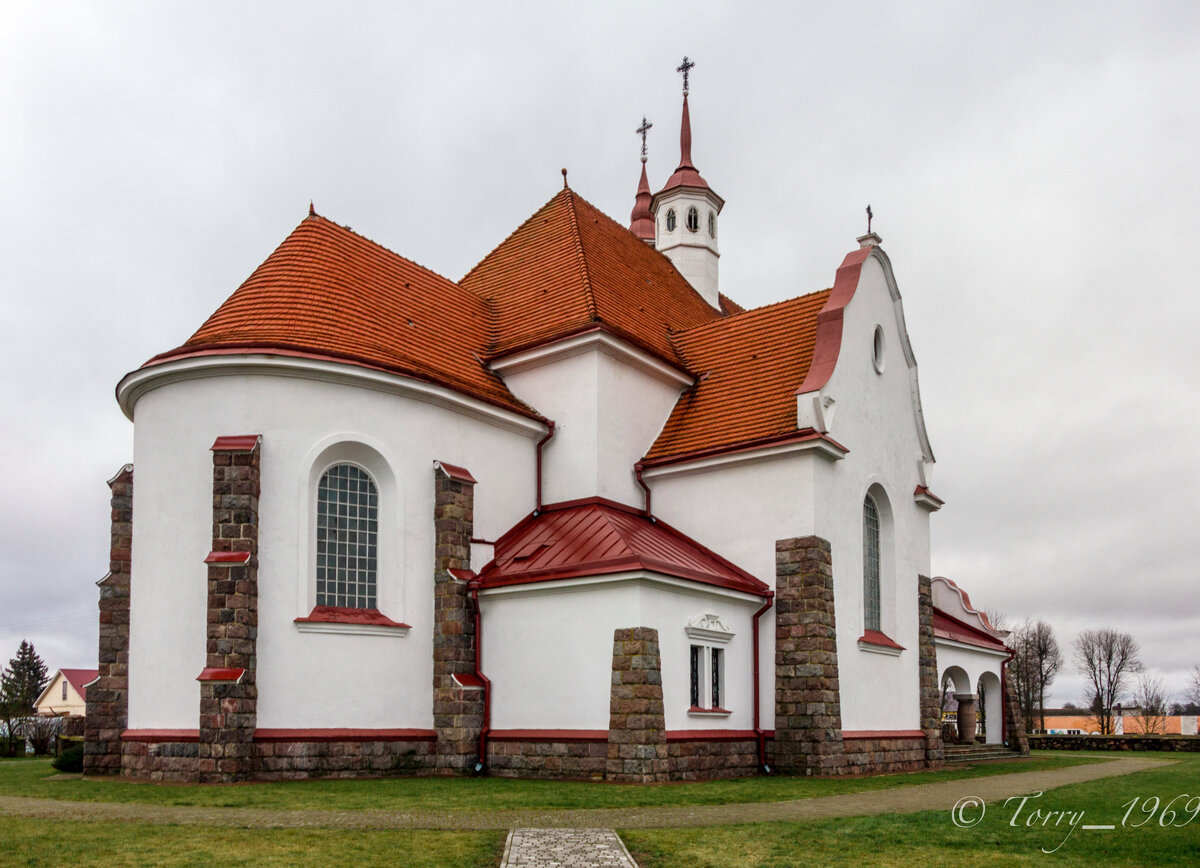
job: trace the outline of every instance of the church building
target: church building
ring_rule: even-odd
[[[414,773],[461,773],[646,782],[778,772],[829,775],[937,767],[944,761],[941,676],[953,675],[962,726],[987,676],[987,741],[1020,744],[1004,678],[1005,640],[950,581],[929,579],[933,454],[922,415],[916,364],[890,259],[870,230],[832,271],[832,287],[746,311],[719,284],[721,198],[693,164],[685,57],[679,166],[653,194],[644,157],[629,226],[616,223],[566,185],[458,281],[434,273],[313,211],[188,340],[127,374],[116,387],[119,406],[134,423],[134,461],[113,477],[111,571],[100,583],[99,677],[87,689],[86,773],[209,782]]]

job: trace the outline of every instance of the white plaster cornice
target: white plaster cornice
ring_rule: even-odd
[[[695,383],[694,377],[667,363],[600,329],[597,329],[545,344],[492,359],[489,366],[501,376],[543,366],[590,351],[598,350],[665,383],[682,389]]]
[[[685,632],[688,637],[715,643],[724,644],[729,642],[736,633],[717,615],[709,613],[703,613],[694,616],[688,621],[685,627]]]
[[[400,375],[347,363],[249,352],[243,354],[197,356],[168,361],[141,368],[126,375],[117,385],[118,403],[127,417],[133,420],[135,403],[149,391],[178,382],[226,376],[252,375],[289,377],[351,386],[385,392],[440,406],[531,437],[541,437],[547,429],[541,422],[438,385]]]
[[[389,625],[363,624],[339,622],[296,622],[295,627],[299,633],[309,633],[361,635],[369,635],[402,637],[407,636],[411,626],[403,624]]]
[[[668,464],[645,468],[642,478],[651,479],[702,472],[719,467],[725,467],[770,459],[798,453],[809,452],[828,460],[840,460],[849,452],[824,438],[814,438],[796,442],[764,446],[759,448],[719,454]]]
[[[480,589],[479,597],[522,596],[548,595],[598,589],[607,586],[616,586],[634,584],[663,586],[698,594],[729,600],[741,601],[756,605],[761,603],[762,596],[643,570],[635,570],[596,576],[507,585]]]

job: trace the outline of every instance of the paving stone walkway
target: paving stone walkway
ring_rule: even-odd
[[[989,803],[1012,796],[1146,770],[1172,761],[1140,758],[1126,758],[1053,770],[1023,772],[789,801],[692,806],[665,806],[637,808],[449,811],[340,811],[202,807],[71,801],[0,796],[0,814],[52,819],[265,828],[361,828],[384,829],[503,830],[532,828],[605,829],[703,826],[750,822],[819,820],[838,817],[951,809],[963,797],[977,797]]]
[[[509,834],[500,868],[638,868],[618,835],[612,829],[596,829],[525,828],[512,830]]]

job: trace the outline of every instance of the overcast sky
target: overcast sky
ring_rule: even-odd
[[[648,115],[651,187],[659,188],[678,161],[679,60],[693,58],[691,98],[695,164],[727,203],[722,215],[721,290],[750,307],[824,288],[864,227],[868,202],[895,268],[919,369],[926,419],[938,463],[932,486],[948,505],[933,517],[933,571],[957,580],[980,606],[1049,621],[1066,647],[1083,627],[1111,625],[1134,634],[1145,662],[1177,690],[1200,655],[1200,461],[1200,290],[1192,257],[1200,234],[1200,3],[784,3],[750,4],[53,3],[0,1],[0,400],[7,495],[0,500],[0,664],[28,636],[52,668],[96,665],[96,582],[107,570],[108,480],[132,455],[132,428],[112,397],[117,380],[151,356],[182,343],[306,215],[310,198],[319,212],[455,280],[561,188],[560,167],[569,167],[572,188],[618,220],[627,223],[639,170],[636,126]],[[1051,693],[1056,702],[1083,698],[1080,678],[1065,674]]]

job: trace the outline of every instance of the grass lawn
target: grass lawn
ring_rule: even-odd
[[[105,866],[252,866],[315,865],[323,866],[384,864],[409,868],[494,868],[500,861],[506,834],[501,831],[455,833],[426,831],[342,831],[322,829],[242,829],[40,820],[0,816],[0,864],[32,866],[88,865]]]
[[[1059,788],[1028,801],[1012,826],[1016,802],[989,804],[983,821],[970,828],[957,828],[946,811],[888,815],[807,823],[782,823],[620,832],[641,868],[687,865],[702,868],[782,868],[805,865],[906,866],[1046,865],[1195,866],[1200,858],[1200,815],[1183,825],[1200,803],[1200,753],[1090,754],[1086,757],[1150,756],[1179,760],[1178,764],[1141,773]],[[1075,829],[1067,838],[1068,826],[1024,825],[1035,807],[1043,811],[1085,812],[1078,824],[1115,824],[1113,831]],[[1182,793],[1193,797],[1186,812],[1181,809],[1187,800],[1176,801],[1174,825],[1161,826],[1162,808],[1150,814],[1135,809],[1122,825],[1130,800],[1158,797],[1161,806]]]
[[[647,786],[594,783],[523,781],[495,778],[400,778],[352,781],[313,781],[227,785],[172,785],[57,777],[48,760],[0,764],[0,795],[75,800],[217,807],[242,807],[284,809],[371,810],[460,810],[633,807],[665,805],[696,805],[797,799],[1023,771],[1045,770],[1092,762],[1097,758],[1065,755],[973,766],[946,771],[887,775],[861,778],[819,779],[781,776]]]

